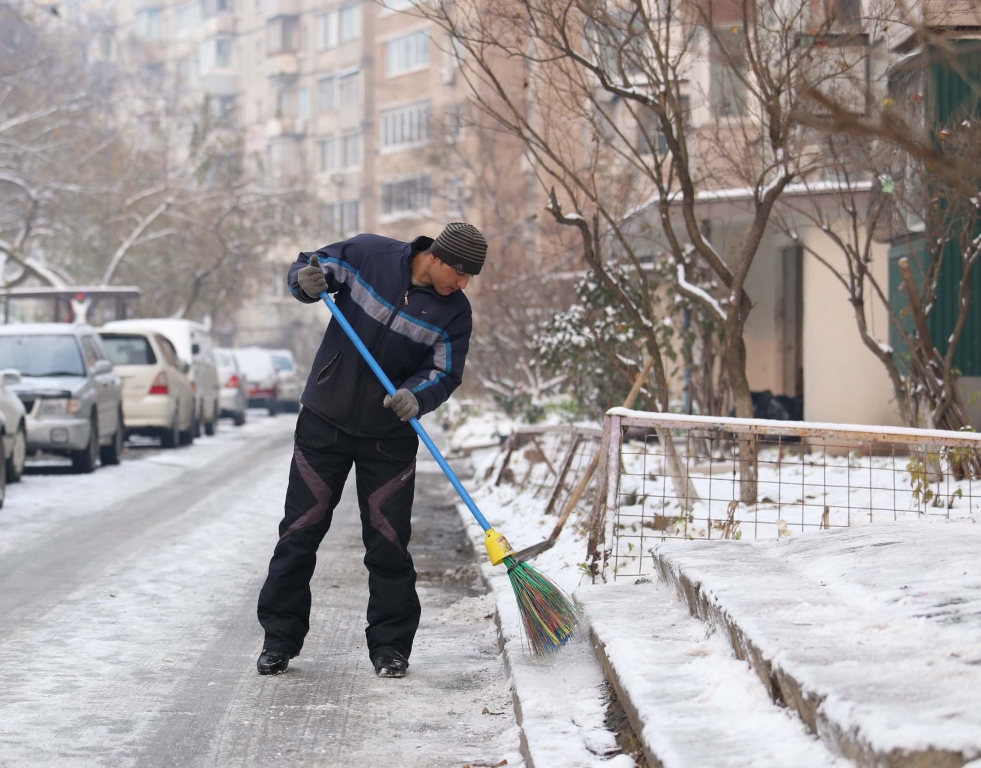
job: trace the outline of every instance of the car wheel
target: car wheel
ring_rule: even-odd
[[[163,448],[173,449],[177,447],[180,441],[179,420],[179,405],[175,407],[171,425],[161,434],[161,444]]]
[[[205,434],[208,436],[213,436],[217,433],[220,409],[217,402],[213,407],[213,413],[211,421],[205,424]]]
[[[200,419],[194,419],[188,430],[180,432],[179,437],[179,445],[184,446],[191,445],[193,442],[196,436],[200,436]]]
[[[267,407],[269,417],[275,417],[279,412],[279,402],[274,400],[270,401]]]
[[[26,430],[23,422],[18,428],[14,441],[12,453],[10,457],[6,462],[6,474],[7,482],[15,483],[19,481],[23,474],[27,456],[27,449]]]
[[[104,466],[111,465],[118,465],[121,461],[124,440],[125,430],[122,411],[120,411],[117,418],[117,428],[113,436],[111,444],[100,449],[100,456],[101,462]]]
[[[246,422],[246,412],[244,411],[233,413],[233,422],[236,427],[242,427]]]
[[[192,421],[190,433],[190,439],[188,443],[192,442],[196,438],[200,438],[202,434],[203,404],[202,407],[198,408]]]
[[[99,446],[98,424],[97,417],[93,415],[90,425],[90,437],[88,446],[80,451],[73,451],[71,455],[72,464],[73,468],[76,473],[91,473],[96,469],[100,453]]]

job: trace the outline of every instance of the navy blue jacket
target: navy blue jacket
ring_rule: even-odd
[[[410,243],[363,233],[348,240],[329,245],[315,252],[337,305],[395,385],[412,391],[419,401],[420,417],[444,403],[461,382],[472,326],[471,305],[461,290],[443,298],[430,287],[416,287],[411,285],[411,257],[433,245],[430,237],[418,237]],[[338,323],[328,325],[301,399],[302,404],[341,430],[354,436],[391,437],[413,434],[413,429],[382,405],[386,392]],[[315,303],[319,298],[306,296],[297,282],[297,272],[309,264],[312,253],[301,253],[288,272],[288,285],[293,295],[303,303]]]

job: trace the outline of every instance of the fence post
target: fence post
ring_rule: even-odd
[[[614,578],[616,566],[616,521],[619,504],[620,470],[622,442],[622,419],[618,414],[606,418],[605,431],[608,436],[606,473],[604,482],[606,495],[603,506],[604,512],[602,523],[603,536],[602,547],[602,561],[601,572],[606,581],[606,570],[611,554],[614,560]]]

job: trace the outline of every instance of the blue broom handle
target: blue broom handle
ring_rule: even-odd
[[[416,418],[411,418],[409,422],[471,512],[484,531],[490,530],[491,525],[482,514],[457,476],[431,438]],[[392,383],[327,292],[322,292],[319,296],[373,371],[389,395],[394,396],[397,390]]]

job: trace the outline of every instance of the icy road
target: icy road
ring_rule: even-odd
[[[146,447],[129,449],[123,464],[80,477],[51,466],[36,466],[20,485],[12,486],[0,517],[0,637],[3,646],[0,692],[0,766],[64,765],[69,766],[409,766],[520,765],[517,731],[491,619],[493,600],[484,596],[447,485],[434,462],[420,458],[412,551],[418,571],[423,618],[406,679],[376,680],[367,658],[363,631],[367,589],[352,475],[318,559],[310,634],[303,652],[282,677],[258,677],[254,666],[263,639],[255,617],[255,603],[274,544],[286,486],[295,418],[252,412],[248,425],[237,430],[224,421],[218,436],[172,452]]]

